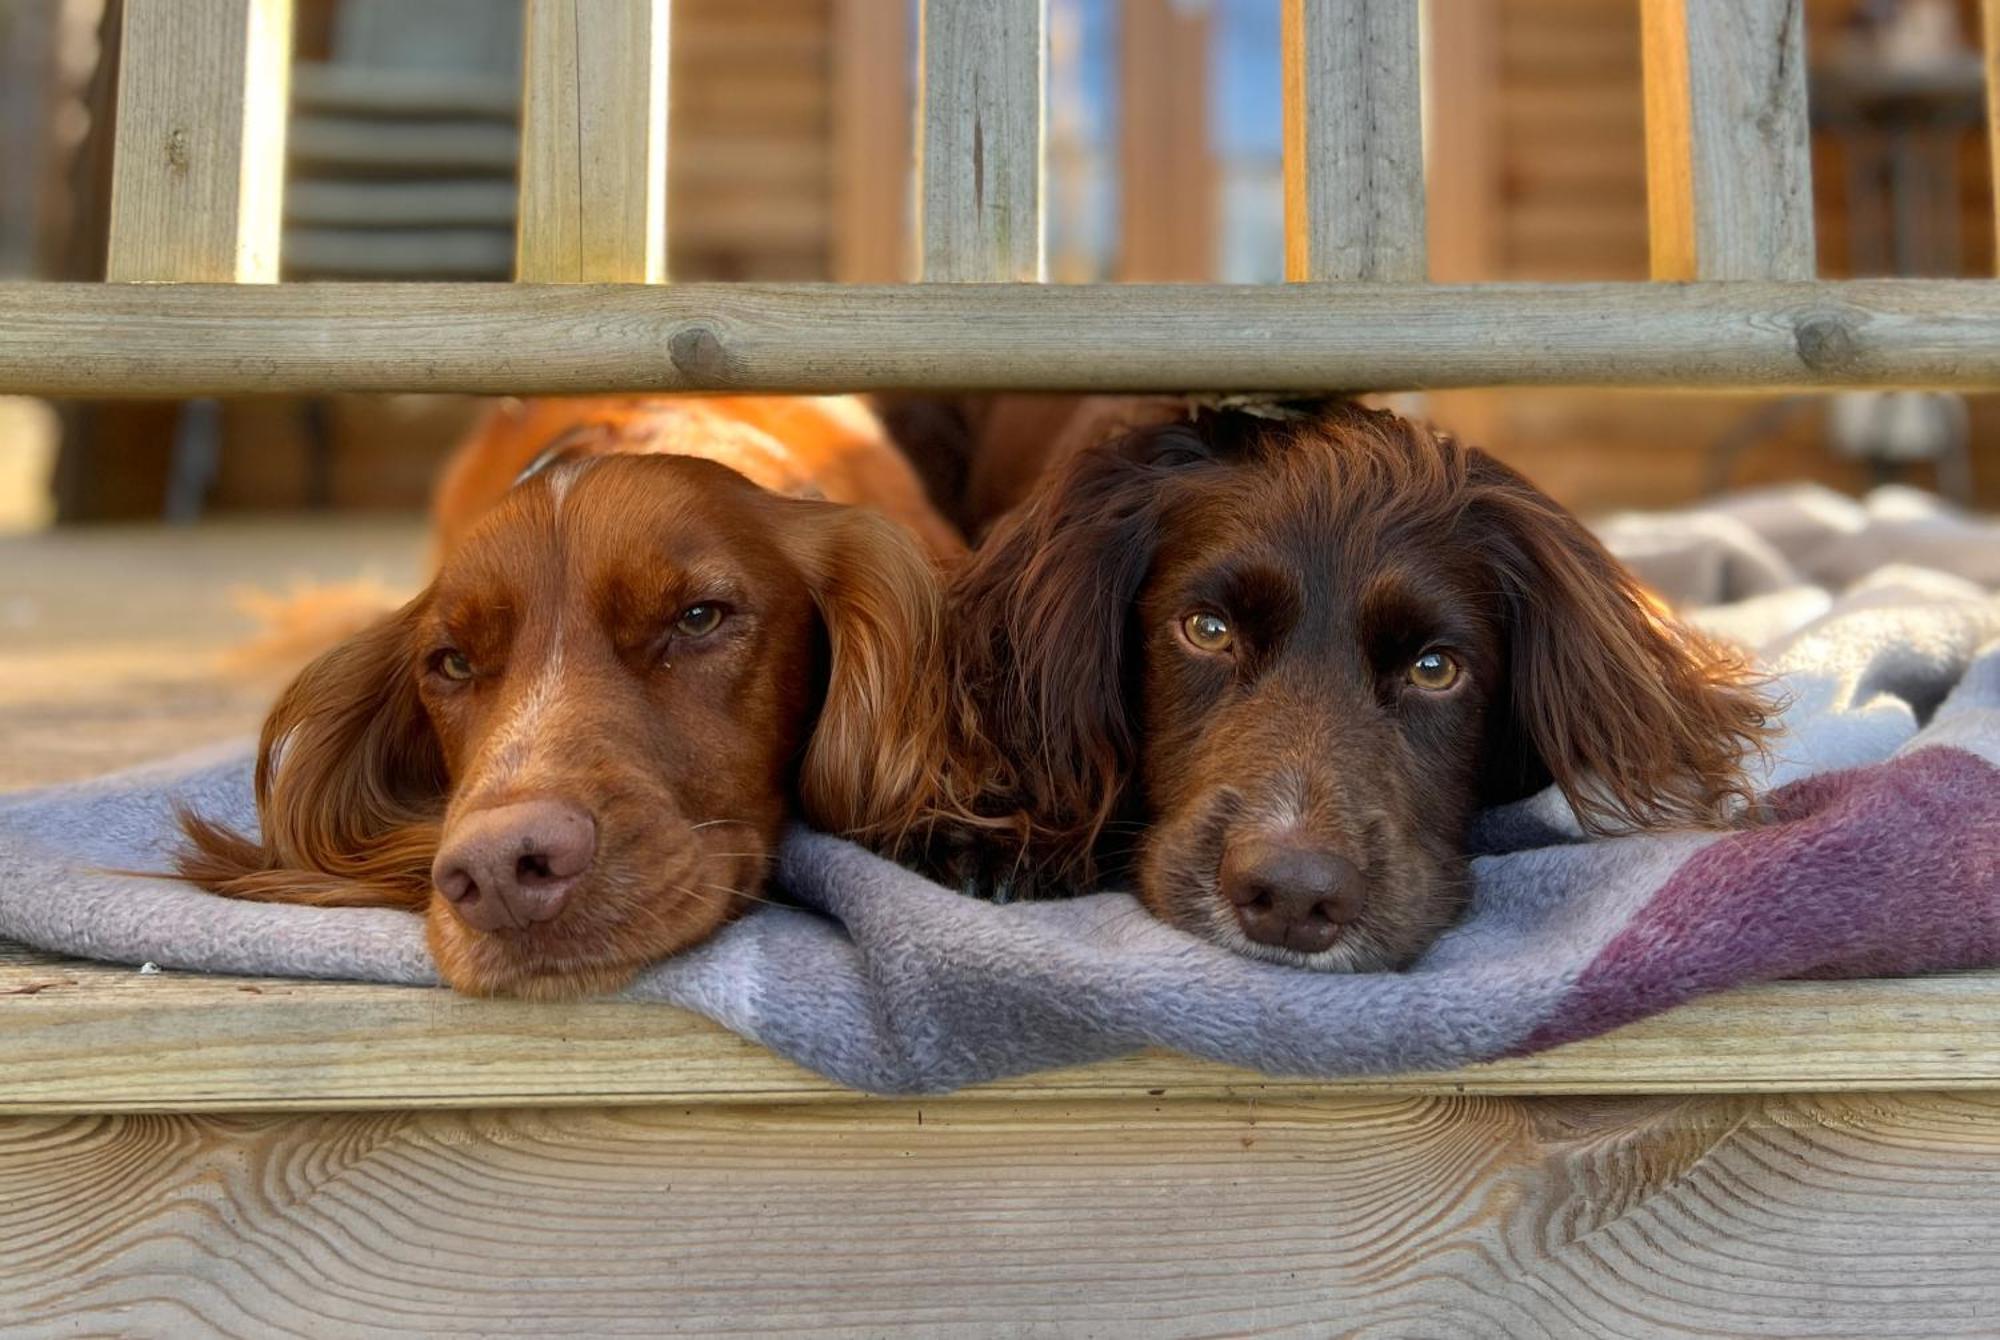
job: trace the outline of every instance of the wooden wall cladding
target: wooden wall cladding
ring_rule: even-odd
[[[1636,279],[1647,275],[1645,151],[1638,0],[1474,0],[1496,11],[1492,52],[1496,123],[1494,272],[1485,278],[1553,280]],[[1993,272],[1992,186],[1984,136],[1974,130],[1965,135],[1959,154],[1963,275]],[[1839,148],[1816,135],[1813,168],[1820,275],[1846,277],[1849,202]],[[1859,7],[1859,0],[1805,0],[1807,55],[1828,49]],[[1957,0],[1962,31],[1971,40],[1979,33],[1979,0]]]
[[[1432,91],[1433,249],[1443,279],[1572,281],[1642,279],[1648,274],[1646,162],[1639,0],[1443,0],[1455,14],[1449,87]],[[1490,446],[1569,504],[1587,511],[1675,505],[1701,496],[1711,443],[1763,403],[1757,397],[1610,393],[1515,390],[1448,393],[1432,398],[1437,419]],[[1810,419],[1800,419],[1747,455],[1733,482],[1757,485],[1809,478],[1852,493],[1869,485],[1861,466],[1834,458],[1817,443]],[[1821,277],[1847,277],[1852,202],[1841,146],[1822,133],[1813,144],[1814,220]],[[1972,128],[1959,144],[1961,275],[1994,273],[1992,182],[1986,137]],[[1975,482],[1982,505],[2000,505],[2000,398],[1972,398]],[[1859,7],[1860,0],[1804,0],[1807,53],[1826,52]],[[1979,34],[1980,0],[1957,0],[1961,30],[1972,41]],[[1470,25],[1461,6],[1479,8],[1483,22]],[[1454,179],[1441,183],[1435,173],[1443,162]]]
[[[674,0],[671,58],[668,216],[671,277],[680,280],[811,280],[828,278],[832,243],[833,0]]]
[[[1638,0],[1498,0],[1496,67],[1498,230],[1494,251],[1499,278],[1555,280],[1644,279],[1648,271],[1646,167]]]

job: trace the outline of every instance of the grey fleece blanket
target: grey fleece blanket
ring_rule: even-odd
[[[1248,962],[1157,923],[1124,893],[1004,908],[964,899],[841,841],[800,831],[785,846],[779,879],[800,907],[762,907],[700,948],[649,970],[630,994],[694,1009],[808,1067],[863,1090],[920,1093],[1157,1046],[1271,1072],[1331,1076],[1450,1066],[1530,1051],[1599,1032],[1708,990],[1785,975],[1898,973],[2000,964],[2000,599],[2000,528],[1951,513],[1919,494],[1886,490],[1860,505],[1824,492],[1787,490],[1680,514],[1613,518],[1602,533],[1659,590],[1703,606],[1696,621],[1757,648],[1790,697],[1785,734],[1759,780],[1776,821],[1747,832],[1585,839],[1553,791],[1483,817],[1470,913],[1408,973],[1332,977]],[[0,935],[46,949],[173,969],[433,984],[416,917],[389,911],[300,909],[228,902],[173,883],[105,874],[104,868],[161,868],[170,856],[172,798],[242,824],[251,821],[248,747],[238,745],[90,783],[0,800]]]

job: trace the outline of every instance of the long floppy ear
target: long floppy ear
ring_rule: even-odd
[[[895,523],[866,509],[816,502],[786,501],[800,523],[791,528],[795,556],[805,572],[829,640],[828,688],[800,766],[799,787],[804,816],[817,827],[887,848],[897,846],[937,790],[943,749],[944,690],[939,664],[940,578],[914,539]]]
[[[424,906],[447,784],[442,755],[418,696],[413,668],[416,635],[427,596],[422,597],[319,657],[283,692],[263,726],[254,787],[261,836],[256,841],[185,811],[179,816],[189,844],[178,857],[178,875],[221,894],[253,900],[332,906]]]
[[[1477,451],[1471,453],[1472,510],[1490,526],[1485,541],[1506,607],[1511,702],[1507,727],[1497,733],[1489,761],[1490,799],[1508,798],[1552,780],[1562,790],[1587,832],[1726,825],[1738,803],[1751,799],[1742,766],[1746,757],[1762,746],[1772,708],[1743,659],[1676,623],[1572,515],[1504,465]]]
[[[1069,455],[1044,477],[1025,501],[1000,521],[950,587],[948,600],[960,731],[975,765],[962,806],[1000,819],[1010,810],[1024,839],[1052,848],[1043,856],[1069,876],[1090,878],[1090,850],[1122,801],[1136,755],[1127,646],[1132,609],[1155,559],[1164,486],[1176,472],[1213,460],[1212,448],[1196,425],[1180,422],[1143,428]]]

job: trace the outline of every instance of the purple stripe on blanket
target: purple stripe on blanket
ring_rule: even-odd
[[[1804,975],[1827,977],[1890,975],[1989,965],[2000,960],[2000,772],[1972,753],[1931,746],[1879,765],[1810,777],[1771,795],[1775,825],[1726,838],[1693,855],[1588,967],[1556,1013],[1514,1051],[1518,1055],[1594,1035],[1708,992],[1753,981]]]

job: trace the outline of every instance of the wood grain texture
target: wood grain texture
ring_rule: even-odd
[[[908,6],[871,0],[834,0],[832,167],[833,213],[832,276],[840,282],[891,283],[911,279],[914,200],[913,56]]]
[[[1209,70],[1212,25],[1210,11],[1169,0],[1124,0],[1119,12],[1119,185],[1118,278],[1124,282],[1202,282],[1216,278],[1222,207],[1218,166],[1211,148]]]
[[[962,1103],[266,1117],[29,1119],[0,1122],[0,1276],[10,1334],[431,1335],[728,1333],[1201,1335],[1270,1333],[1514,1337],[1989,1335],[2000,1301],[2000,1100],[1990,1096],[1901,1095],[1680,1100],[1337,1099],[1314,1102]]]
[[[1044,278],[1043,197],[1046,63],[1046,0],[922,0],[919,186],[922,275],[932,282],[1039,282]]]
[[[1286,274],[1291,281],[1421,282],[1427,273],[1419,5],[1410,0],[1282,0]]]
[[[528,0],[520,160],[520,203],[516,271],[521,281],[555,283],[660,283],[666,278],[668,40],[671,0]]]
[[[0,1113],[263,1110],[633,1102],[685,1104],[824,1100],[847,1092],[693,1016],[661,1005],[603,1002],[560,1005],[474,1000],[438,990],[137,971],[0,950]],[[1024,1099],[1221,1095],[1291,1096],[1347,1092],[1619,1093],[1770,1092],[1813,1089],[2000,1088],[2000,973],[1852,983],[1785,982],[1719,995],[1597,1039],[1515,1060],[1451,1071],[1335,1082],[1279,1079],[1156,1053],[985,1086],[978,1093]]]
[[[319,284],[267,286],[0,284],[0,393],[163,396],[294,391],[450,391],[513,394],[704,390],[826,392],[903,388],[1183,391],[1407,389],[1510,384],[1743,388],[1924,385],[1975,389],[2000,387],[2000,285],[1990,280],[1877,280],[1814,284],[976,286]]]
[[[1649,214],[1653,278],[1669,280],[1807,280],[1816,273],[1803,0],[1734,0],[1726,5],[1699,0],[1643,0],[1643,33]]]
[[[278,278],[290,55],[291,0],[124,0],[107,266],[112,281],[273,282]]]

